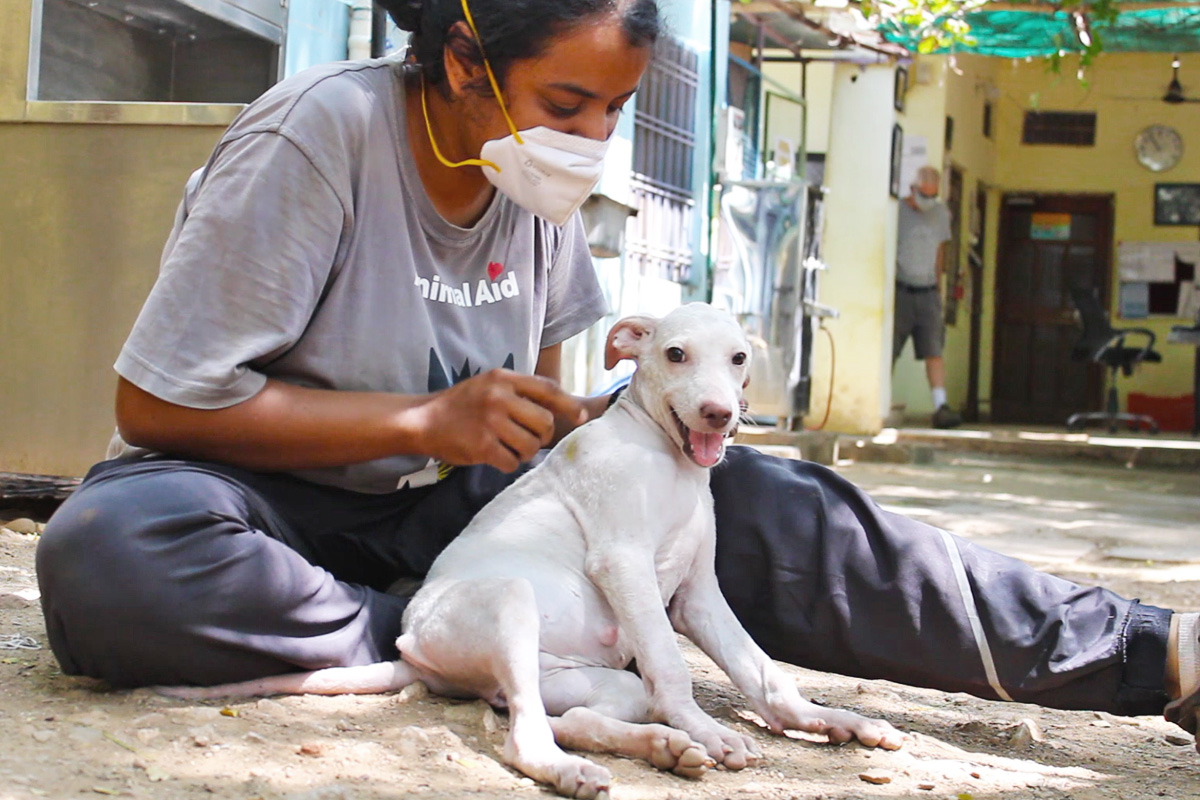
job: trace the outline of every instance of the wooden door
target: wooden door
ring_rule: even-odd
[[[1103,370],[1087,362],[1072,360],[1072,350],[1081,335],[1069,294],[1073,285],[1097,290],[1107,308],[1110,282],[1113,205],[1111,196],[1021,195],[1005,195],[1002,211],[996,282],[996,303],[992,387],[992,421],[999,423],[1063,425],[1073,412],[1100,408],[1103,385]]]
[[[957,325],[959,300],[962,294],[961,255],[962,251],[961,232],[961,218],[964,195],[964,182],[962,170],[956,166],[950,166],[948,180],[947,205],[951,212],[951,229],[952,237],[946,246],[944,267],[945,279],[945,293],[943,299],[944,323],[951,328]]]
[[[967,401],[963,411],[964,421],[975,423],[980,420],[980,388],[979,384],[982,344],[982,323],[984,303],[984,256],[986,248],[985,238],[988,194],[986,185],[980,182],[976,189],[974,209],[971,215],[971,239],[968,251],[968,280],[970,291],[970,315]]]

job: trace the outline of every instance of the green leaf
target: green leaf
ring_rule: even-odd
[[[974,47],[978,43],[971,33],[969,14],[987,11],[991,0],[861,0],[860,11],[891,40],[903,42],[907,48],[923,55],[943,50],[955,51]],[[1104,47],[1097,29],[1116,22],[1121,10],[1120,0],[1063,0],[1058,15],[1066,21],[1070,35],[1056,34],[1052,41],[1057,52],[1046,56],[1047,70],[1059,75],[1065,55],[1078,55],[1080,59],[1079,81],[1084,82],[1087,68],[1091,66]],[[1074,33],[1074,21],[1070,15],[1077,12],[1086,15],[1092,42],[1085,46]],[[1033,5],[1032,0],[1008,0],[1013,5]]]

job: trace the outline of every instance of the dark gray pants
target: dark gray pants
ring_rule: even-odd
[[[897,282],[895,300],[893,346],[893,363],[898,359],[909,337],[913,339],[916,360],[939,357],[943,355],[946,332],[943,317],[942,301],[937,286],[915,289]]]
[[[435,486],[371,496],[315,485],[284,475],[251,473],[223,466],[162,459],[100,463],[50,520],[38,546],[37,569],[50,644],[65,673],[99,677],[115,685],[213,684],[297,670],[393,659],[405,600],[380,591],[399,576],[422,576],[438,553],[485,503],[514,479],[487,467],[460,469]],[[736,446],[712,476],[718,528],[717,569],[723,591],[749,632],[772,657],[813,669],[1063,708],[1093,709],[1131,715],[1160,713],[1166,701],[1163,679],[1170,612],[1057,578],[903,516],[886,512],[835,473],[814,464],[778,459]]]

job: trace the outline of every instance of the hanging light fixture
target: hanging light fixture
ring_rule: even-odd
[[[1182,87],[1178,76],[1181,63],[1178,55],[1174,54],[1172,63],[1173,76],[1168,86],[1165,96],[1162,98],[1164,102],[1175,104],[1181,103],[1187,100],[1184,96]]]

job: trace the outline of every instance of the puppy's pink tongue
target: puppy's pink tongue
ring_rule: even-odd
[[[693,459],[697,464],[703,467],[713,467],[721,458],[724,435],[717,433],[703,433],[689,429],[689,442],[691,447]]]

